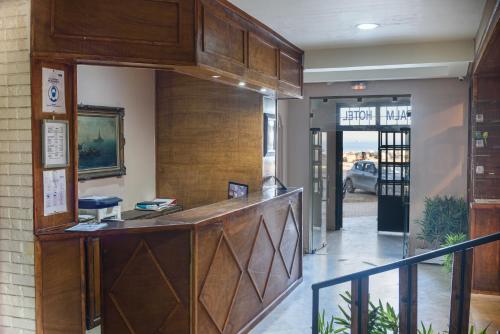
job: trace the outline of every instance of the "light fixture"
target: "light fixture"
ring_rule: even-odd
[[[261,87],[260,92],[264,93],[268,91],[267,90],[266,88],[262,88]]]
[[[357,100],[357,102],[361,103],[362,101],[363,103],[363,98],[362,97],[358,97]]]
[[[394,103],[398,102],[398,97],[394,96],[393,98],[392,96],[392,102]]]
[[[357,25],[357,28],[361,30],[372,30],[380,26],[379,24],[373,23],[362,23]]]
[[[212,75],[212,78],[217,79],[221,77],[220,75]]]
[[[241,87],[247,86],[246,85],[246,83],[244,82],[240,82],[237,84]]]
[[[367,86],[366,82],[353,82],[351,85],[352,90],[359,91],[365,90],[367,87]]]

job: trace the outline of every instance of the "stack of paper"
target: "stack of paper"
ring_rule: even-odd
[[[175,199],[155,199],[152,201],[145,201],[137,203],[135,208],[138,210],[155,211],[161,211],[177,204]]]

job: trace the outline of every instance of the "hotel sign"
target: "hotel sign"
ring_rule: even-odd
[[[379,109],[374,106],[372,107],[341,107],[340,109],[339,122],[341,126],[360,126],[393,125],[411,125],[411,106],[382,106]]]
[[[376,107],[341,107],[340,110],[340,125],[376,125]]]

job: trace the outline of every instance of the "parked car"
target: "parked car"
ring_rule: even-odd
[[[374,161],[366,160],[362,160],[354,163],[351,169],[346,174],[344,185],[344,195],[346,191],[352,193],[357,189],[375,193],[378,194],[378,168]],[[402,180],[401,171],[401,167],[388,166],[390,167],[384,167],[381,172],[381,179],[384,180],[396,180],[394,181]]]
[[[377,187],[378,173],[378,169],[373,161],[366,160],[362,160],[354,163],[351,169],[347,173],[344,187],[347,192],[352,193],[357,189],[359,189],[370,192],[378,193]]]

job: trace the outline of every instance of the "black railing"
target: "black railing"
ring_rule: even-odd
[[[472,248],[500,240],[500,232],[490,235],[436,250],[420,255],[411,257],[384,265],[320,282],[312,285],[313,297],[312,334],[318,334],[319,300],[319,293],[321,289],[352,281],[351,288],[352,298],[351,311],[352,327],[350,333],[365,334],[368,320],[368,281],[370,276],[396,269],[400,269],[400,333],[415,333],[417,321],[416,316],[416,280],[417,264],[441,256],[454,253],[452,288],[452,300],[450,314],[450,334],[460,333],[467,334],[471,285],[472,263]]]

